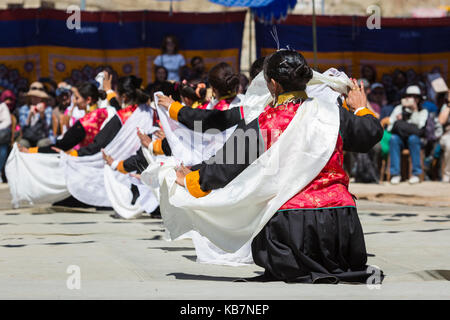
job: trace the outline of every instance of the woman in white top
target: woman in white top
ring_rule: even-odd
[[[166,68],[168,72],[168,81],[180,81],[180,68],[186,65],[183,55],[178,53],[178,41],[175,36],[169,35],[164,37],[161,48],[162,54],[157,56],[153,63],[157,66],[162,66]]]

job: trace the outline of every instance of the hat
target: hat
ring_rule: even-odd
[[[14,94],[11,90],[6,90],[2,92],[0,99],[1,102],[5,101],[6,99],[10,99],[14,102],[16,100],[16,96]]]
[[[431,82],[431,86],[436,93],[439,93],[446,92],[449,90],[443,78],[442,77],[438,77],[440,78],[437,78],[432,81]]]
[[[56,89],[55,94],[58,97],[64,93],[72,93],[72,92],[69,88],[65,87],[60,87]]]
[[[30,86],[30,91],[33,90],[44,90],[44,86],[41,82],[37,81],[33,82]]]
[[[30,86],[30,90],[26,93],[26,96],[32,96],[42,98],[47,98],[49,97],[45,91],[43,84],[41,82],[35,81],[37,82],[33,82]]]
[[[48,94],[45,91],[41,90],[31,90],[27,92],[26,96],[32,96],[41,98],[45,99],[49,98]]]
[[[376,82],[377,83],[373,83],[370,88],[372,89],[370,90],[373,90],[377,88],[381,88],[384,89],[384,85],[382,83]]]
[[[406,94],[409,95],[416,95],[421,96],[421,91],[419,87],[415,85],[414,85],[407,87]]]

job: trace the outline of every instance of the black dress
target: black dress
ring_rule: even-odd
[[[314,283],[325,283],[354,282],[365,283],[372,272],[367,269],[367,256],[363,232],[355,207],[342,207],[342,208],[278,211],[253,240],[251,245],[254,262],[265,269],[265,275],[248,280],[253,281],[272,281],[281,280],[287,282]]]
[[[362,228],[357,213],[356,207],[306,209],[278,210],[252,241],[252,254],[255,263],[265,269],[264,275],[249,279],[246,281],[277,281],[311,283],[327,283],[350,282],[364,283],[372,273],[367,270],[367,256]],[[192,170],[199,170],[199,185],[202,191],[221,188],[226,185],[255,160],[248,152],[249,145],[239,146],[234,141],[245,141],[241,139],[234,139],[238,135],[245,135],[247,130],[259,130],[258,119],[246,125],[238,121],[234,121],[243,130],[235,132],[227,141],[224,146],[213,158],[192,167]],[[383,130],[377,119],[371,115],[367,115],[359,117],[339,106],[340,116],[340,134],[343,139],[343,150],[354,152],[366,152],[382,139]],[[243,148],[246,155],[244,163],[225,164],[215,160],[225,156],[227,147],[235,150],[234,154],[238,154],[239,149]],[[189,119],[182,119],[184,124],[189,126]],[[258,147],[258,156],[265,150]]]

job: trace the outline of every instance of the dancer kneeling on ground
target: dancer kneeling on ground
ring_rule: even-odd
[[[260,281],[277,281],[315,283],[319,282],[336,283],[340,281],[351,282],[365,282],[370,275],[367,268],[367,256],[363,232],[358,216],[354,198],[348,189],[349,179],[343,168],[343,151],[366,152],[382,139],[383,129],[375,117],[368,110],[359,108],[367,105],[363,87],[354,82],[354,86],[350,92],[347,101],[353,110],[359,110],[357,115],[335,104],[339,108],[340,126],[336,144],[331,156],[324,168],[310,183],[289,200],[283,204],[254,239],[251,245],[254,262],[265,269],[265,274],[254,279]],[[181,166],[177,172],[177,183],[186,187],[190,194],[195,197],[207,196],[212,190],[224,187],[242,172],[277,141],[308,97],[305,92],[306,84],[312,77],[312,71],[301,54],[290,50],[280,50],[265,59],[264,66],[264,73],[268,88],[274,97],[274,103],[241,130],[236,130],[217,154],[209,160],[189,168]],[[182,108],[172,109],[171,105],[170,111],[175,119]],[[234,159],[224,159],[228,149],[234,151],[227,153],[234,155]],[[255,136],[257,141],[249,141],[248,136]]]

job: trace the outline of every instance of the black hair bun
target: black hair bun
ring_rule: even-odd
[[[306,83],[310,81],[313,75],[313,71],[312,70],[309,66],[305,64],[302,64],[298,66],[291,72],[291,80],[294,81],[299,81],[303,83]]]
[[[232,74],[225,77],[226,86],[229,88],[236,88],[240,83],[239,76],[236,74]]]
[[[99,99],[104,100],[106,99],[107,95],[107,94],[104,90],[100,90],[98,91],[99,97]]]

